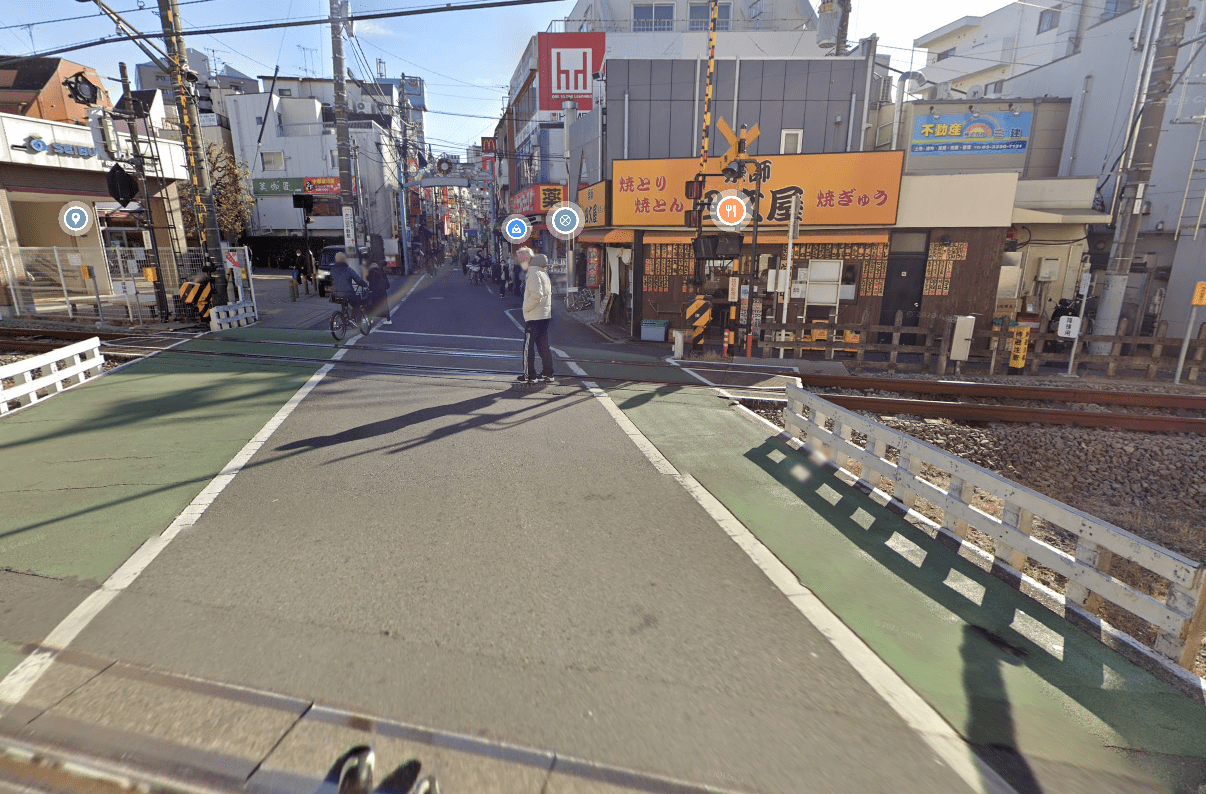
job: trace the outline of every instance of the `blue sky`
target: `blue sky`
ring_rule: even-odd
[[[445,114],[439,112],[498,117],[505,88],[530,35],[545,30],[550,20],[563,18],[574,5],[570,0],[546,4],[375,21],[357,25],[357,38],[370,66],[378,57],[386,61],[387,74],[393,78],[404,72],[421,76],[428,82],[428,133],[434,149],[455,152],[494,128],[490,120]],[[313,26],[261,32],[186,37],[188,47],[211,51],[211,56],[250,75],[270,74],[279,58],[282,73],[301,74],[307,70],[330,76],[330,26]],[[113,25],[90,4],[68,0],[9,0],[0,23],[0,54],[24,54],[113,34]],[[923,3],[902,3],[898,0],[854,0],[851,39],[877,32],[898,68],[907,64],[913,38],[964,15],[982,14],[1006,4],[1001,0],[928,0]],[[327,16],[330,0],[179,0],[185,28]],[[132,43],[113,43],[62,56],[94,67],[103,75],[116,78],[121,59],[132,65],[147,60]],[[108,0],[109,4],[140,30],[150,32],[160,29],[155,0]],[[353,14],[406,7],[399,0],[352,0]],[[349,47],[349,64],[358,77],[366,71]],[[62,22],[47,21],[84,15],[88,18]],[[117,83],[106,86],[116,97]]]

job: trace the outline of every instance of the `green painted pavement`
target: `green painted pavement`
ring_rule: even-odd
[[[162,531],[238,451],[318,368],[313,362],[286,363],[194,355],[167,351],[0,421],[0,470],[5,472],[0,494],[7,508],[0,514],[0,567],[41,576],[95,583],[103,582],[145,539]],[[246,328],[223,332],[223,336],[256,344],[206,339],[187,342],[183,349],[217,352],[252,352],[294,357],[329,358],[335,350],[329,336],[317,332],[273,331]],[[273,341],[314,342],[313,346],[272,345]]]
[[[1206,781],[1206,710],[964,559],[779,440],[706,390],[666,388],[622,387],[609,390],[613,399],[675,466],[698,479],[848,625],[981,752],[1021,792],[1196,792]]]

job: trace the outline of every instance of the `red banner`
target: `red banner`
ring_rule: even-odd
[[[565,186],[557,185],[538,184],[530,186],[511,197],[511,211],[516,214],[529,215],[543,214],[559,203],[565,200]]]
[[[310,194],[336,194],[340,193],[340,177],[305,177],[303,183],[303,192]]]
[[[605,54],[605,34],[601,32],[580,32],[576,33],[538,33],[539,58],[540,110],[561,110],[563,101],[577,101],[579,110],[592,110],[593,75],[601,70]]]

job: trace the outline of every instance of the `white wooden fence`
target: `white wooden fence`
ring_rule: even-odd
[[[18,402],[22,408],[46,398],[38,396],[37,392],[44,391],[48,397],[83,383],[85,379],[99,375],[103,369],[104,359],[99,351],[100,339],[94,337],[44,354],[0,366],[0,415],[8,413],[10,402]],[[11,379],[15,383],[8,387],[2,385],[4,381]],[[40,375],[34,376],[35,370],[40,370]]]
[[[813,452],[855,477],[850,464],[860,464],[857,479],[864,489],[880,489],[882,477],[893,483],[893,499],[937,532],[949,545],[970,543],[969,526],[992,538],[993,573],[1098,637],[1128,657],[1199,699],[1206,693],[1206,683],[1190,673],[1206,632],[1206,566],[1016,483],[943,450],[833,404],[794,385],[787,386],[787,429]],[[1092,614],[1103,600],[1118,606],[1156,627],[1155,651]],[[1130,561],[1168,581],[1168,596],[1161,601],[1109,574],[1114,555]],[[1028,558],[1068,579],[1064,598],[1021,573]],[[1032,535],[1036,518],[1076,536],[1075,554],[1070,554]],[[1001,517],[990,514],[973,503],[989,506],[984,497],[1001,501]],[[930,503],[929,517],[913,511],[919,497]],[[887,459],[889,446],[899,451],[896,464]],[[865,439],[857,444],[855,434]]]
[[[218,306],[211,307],[209,320],[211,331],[222,331],[231,328],[246,326],[258,321],[255,303],[250,300]]]

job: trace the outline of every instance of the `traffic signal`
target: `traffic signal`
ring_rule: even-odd
[[[705,187],[705,182],[702,178],[686,182],[684,191],[686,200],[698,200],[703,199]]]
[[[307,194],[299,194],[295,193],[293,196],[293,207],[299,209],[303,209],[308,215],[313,211],[314,203],[314,199],[313,195]]]
[[[139,182],[131,176],[118,164],[114,164],[106,176],[107,190],[110,196],[124,208],[135,199],[139,193]]]

